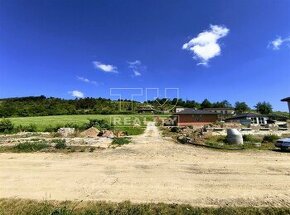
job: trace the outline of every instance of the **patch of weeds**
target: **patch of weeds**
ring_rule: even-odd
[[[261,137],[252,135],[243,135],[243,141],[245,142],[254,143],[261,142],[262,141]]]
[[[143,133],[145,129],[146,128],[140,127],[121,127],[120,130],[122,131],[127,135],[138,135],[143,134]]]
[[[264,137],[262,142],[265,143],[273,143],[280,138],[279,136],[275,135],[268,135],[264,136]]]
[[[0,133],[9,133],[13,131],[14,127],[14,126],[10,120],[8,119],[1,119],[0,122]]]
[[[89,152],[94,152],[95,151],[95,147],[90,147],[89,150]]]
[[[72,147],[68,149],[70,153],[71,152],[76,152],[76,151],[75,147]]]
[[[119,146],[123,145],[128,144],[130,143],[130,139],[126,137],[121,137],[119,138],[114,138],[112,142],[113,145],[118,145]]]
[[[16,145],[12,148],[13,151],[18,152],[34,152],[39,151],[43,149],[49,148],[51,146],[45,142],[23,142],[25,143],[20,143]]]
[[[65,139],[57,139],[52,141],[54,144],[55,142],[55,148],[58,149],[65,149],[67,147]]]
[[[255,207],[251,206],[245,207],[235,207],[231,206],[217,207],[196,207],[186,204],[176,204],[154,203],[144,203],[136,204],[126,201],[118,203],[110,202],[94,201],[87,203],[74,202],[70,201],[61,202],[57,201],[41,201],[29,200],[7,199],[0,199],[0,214],[7,214],[16,215],[21,214],[25,215],[27,214],[31,215],[46,214],[61,215],[68,214],[72,215],[83,214],[89,215],[90,214],[106,214],[115,215],[124,214],[128,215],[145,214],[150,214],[154,215],[161,214],[197,214],[220,215],[233,215],[231,214],[240,215],[264,215],[269,214],[273,215],[275,214],[286,215],[290,214],[290,208],[285,206],[283,207]]]
[[[170,130],[170,132],[180,132],[180,128],[176,126],[177,127],[172,127]]]
[[[14,130],[16,131],[14,132],[37,132],[37,126],[34,124],[30,124],[28,125],[21,125],[17,126]]]
[[[86,130],[87,129],[91,127],[95,127],[99,129],[100,130],[107,129],[105,130],[109,130],[113,127],[105,120],[101,119],[89,119],[89,123],[88,123],[84,126]]]

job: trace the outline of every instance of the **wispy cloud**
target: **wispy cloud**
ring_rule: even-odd
[[[67,92],[72,96],[78,98],[84,98],[84,93],[78,90],[75,90]]]
[[[133,76],[138,77],[136,76],[141,76],[144,71],[146,70],[146,66],[143,65],[140,60],[134,60],[136,61],[128,62],[128,65],[130,66],[128,66],[131,71],[133,72]]]
[[[193,38],[188,42],[184,44],[183,43],[182,49],[187,50],[193,53],[194,55],[194,59],[201,61],[196,65],[208,65],[209,60],[221,54],[221,48],[219,42],[218,44],[218,40],[228,35],[229,31],[229,29],[223,26],[217,25],[210,25],[210,29],[206,31],[202,32],[197,35],[198,36]]]
[[[96,81],[90,80],[86,78],[79,76],[77,76],[77,80],[87,83],[95,85],[99,85],[98,84]]]
[[[109,64],[104,64],[98,61],[93,61],[93,66],[94,64],[95,68],[107,73],[118,73],[117,67]]]
[[[289,47],[290,47],[290,36],[285,38],[281,38],[279,35],[275,40],[271,41],[268,45],[268,48],[272,48],[274,50],[279,50],[282,45],[285,44]]]

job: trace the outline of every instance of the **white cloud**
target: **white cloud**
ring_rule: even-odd
[[[77,75],[77,79],[84,82],[89,83],[90,83],[90,80],[86,78],[78,76]]]
[[[93,63],[95,67],[95,68],[107,73],[118,73],[117,67],[114,66],[109,64],[104,64],[98,61],[93,61]]]
[[[98,83],[96,81],[90,80],[86,78],[78,76],[77,77],[78,80],[83,82],[92,84],[97,85]]]
[[[288,44],[286,45],[290,46],[290,37],[284,38],[284,39],[279,36],[274,40],[272,41],[268,44],[268,47],[273,49],[274,50],[279,50],[280,48],[283,44]]]
[[[218,44],[218,40],[224,37],[229,33],[229,29],[223,26],[215,25],[210,25],[210,29],[206,31],[202,32],[197,35],[197,37],[193,38],[188,42],[184,44],[183,43],[182,49],[187,50],[193,53],[194,55],[194,59],[196,59],[200,61],[197,65],[208,65],[209,60],[221,54],[221,48],[219,42]]]
[[[141,73],[138,71],[134,70],[134,72],[133,70],[134,76],[141,76]]]
[[[76,90],[71,91],[67,92],[72,96],[78,98],[84,98],[84,93],[81,93],[83,92]]]
[[[139,60],[134,60],[136,61],[128,62],[129,67],[128,65],[129,69],[131,69],[133,73],[133,76],[140,76],[142,75],[142,71],[143,73],[146,69],[146,66],[142,65],[141,61]]]

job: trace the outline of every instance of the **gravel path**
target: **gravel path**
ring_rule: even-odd
[[[133,138],[133,143],[114,149],[108,149],[91,153],[74,153],[70,154],[50,153],[34,153],[24,154],[4,153],[0,154],[0,197],[8,198],[13,197],[47,200],[98,200],[144,202],[186,203],[201,206],[237,205],[270,206],[290,206],[290,153],[285,153],[266,151],[227,152],[198,148],[192,146],[179,144],[163,139],[154,123],[149,123],[144,134]]]

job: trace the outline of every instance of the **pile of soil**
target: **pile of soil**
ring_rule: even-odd
[[[89,137],[94,138],[98,137],[98,136],[100,132],[97,128],[93,127],[90,128],[80,133],[80,136],[85,137]]]

